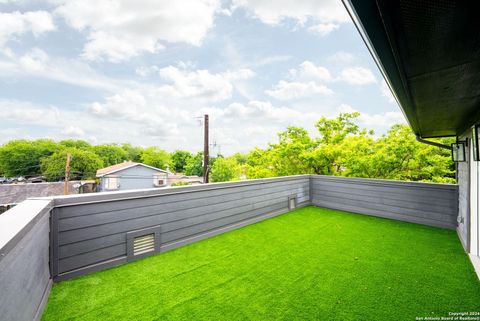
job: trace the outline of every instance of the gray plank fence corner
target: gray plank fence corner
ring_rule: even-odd
[[[455,229],[457,225],[458,207],[458,186],[453,184],[441,184],[358,178],[351,178],[328,176],[312,176],[312,204],[317,206],[376,216],[444,228]]]

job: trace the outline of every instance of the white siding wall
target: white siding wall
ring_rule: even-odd
[[[462,140],[468,139],[468,148],[466,148],[467,158],[468,162],[461,162],[457,164],[457,179],[459,187],[459,222],[457,230],[460,239],[464,245],[466,250],[472,255],[480,257],[480,247],[479,232],[480,228],[479,211],[479,188],[480,162],[474,161],[472,152],[473,146],[471,128],[459,138]]]

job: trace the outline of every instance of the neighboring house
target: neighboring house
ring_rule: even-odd
[[[136,189],[142,189],[158,187],[164,187],[168,186],[169,172],[164,170],[140,163],[132,162],[124,162],[104,168],[97,171],[96,175],[101,181],[97,188],[99,192],[108,191],[129,190]]]

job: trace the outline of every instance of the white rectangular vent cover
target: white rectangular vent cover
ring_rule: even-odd
[[[295,200],[294,198],[290,198],[289,201],[290,202],[289,207],[291,209],[295,209]]]
[[[156,234],[152,233],[151,234],[135,237],[133,240],[133,255],[136,256],[155,251],[155,235]]]
[[[288,209],[291,210],[295,209],[297,204],[297,200],[295,195],[288,197]]]

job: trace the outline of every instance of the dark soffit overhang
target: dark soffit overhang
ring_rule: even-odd
[[[450,1],[392,0],[343,0],[345,6],[394,95],[415,134],[425,138],[461,135],[480,119],[480,1]]]

